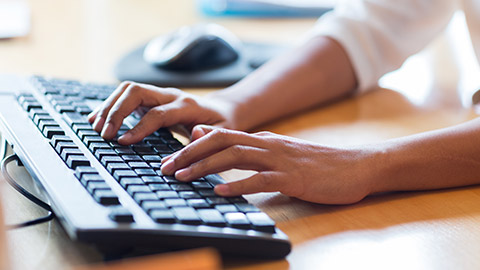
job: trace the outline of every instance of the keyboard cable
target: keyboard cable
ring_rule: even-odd
[[[18,184],[10,175],[7,169],[7,165],[11,162],[15,160],[18,162],[21,162],[16,154],[13,154],[3,158],[0,165],[2,174],[4,175],[7,182],[10,185],[17,191],[25,197],[42,208],[49,212],[46,216],[35,219],[17,224],[7,225],[6,226],[7,229],[15,229],[22,228],[43,223],[52,220],[55,216],[52,210],[50,205],[41,200]],[[4,148],[8,147],[5,139]],[[3,152],[6,153],[5,149]]]

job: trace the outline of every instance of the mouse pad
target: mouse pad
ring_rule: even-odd
[[[143,60],[143,51],[146,45],[145,44],[133,50],[123,57],[116,65],[114,69],[115,76],[121,81],[128,80],[155,85],[163,87],[184,87],[189,88],[212,87],[223,87],[228,86],[238,81],[254,70],[269,59],[285,51],[289,47],[285,46],[259,43],[244,43],[243,49],[238,59],[231,63],[224,66],[212,69],[193,71],[181,71],[164,69],[150,64]]]

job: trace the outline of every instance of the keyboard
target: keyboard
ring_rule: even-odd
[[[220,253],[265,258],[283,258],[291,251],[291,245],[287,236],[277,228],[274,221],[266,214],[242,197],[220,197],[214,193],[213,187],[225,181],[218,175],[212,174],[188,183],[177,181],[173,176],[163,175],[160,170],[161,158],[181,149],[183,145],[167,129],[161,128],[135,145],[121,145],[115,140],[105,140],[94,130],[86,118],[91,111],[110,95],[116,86],[34,76],[28,79],[3,74],[0,78],[0,130],[35,181],[45,190],[53,210],[62,226],[73,240],[89,243],[106,252],[134,249],[155,252],[202,247],[215,247]],[[133,114],[126,118],[116,138],[138,123],[140,116]]]

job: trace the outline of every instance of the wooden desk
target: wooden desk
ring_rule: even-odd
[[[348,206],[328,206],[309,203],[276,194],[259,194],[247,196],[249,200],[269,214],[293,242],[293,252],[283,261],[257,261],[228,259],[224,263],[227,269],[471,269],[480,269],[480,187],[468,187],[440,191],[399,193],[370,197],[357,204]],[[44,0],[31,2],[32,12],[32,32],[27,37],[0,41],[0,72],[47,75],[91,81],[114,82],[112,71],[113,65],[124,53],[155,36],[180,26],[201,21],[210,21],[222,24],[245,40],[287,42],[304,32],[315,22],[311,19],[278,20],[274,19],[258,19],[206,18],[196,13],[192,0],[145,1],[123,0],[92,0],[74,1]],[[330,145],[369,143],[460,123],[475,117],[472,110],[461,106],[456,91],[454,65],[446,60],[441,69],[434,69],[433,83],[423,92],[423,98],[414,101],[398,92],[386,89],[379,89],[368,94],[323,108],[316,109],[267,125],[263,129]],[[13,269],[67,269],[101,260],[100,255],[93,248],[72,242],[56,222],[7,232],[10,258]],[[2,194],[6,221],[11,224],[44,214],[6,186]],[[242,172],[231,171],[224,174],[229,181],[242,177]],[[16,169],[15,176],[28,182],[29,176],[21,169]],[[444,49],[440,38],[430,49],[434,53]],[[201,94],[209,90],[189,90]]]

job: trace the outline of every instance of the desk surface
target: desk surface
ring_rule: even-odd
[[[309,203],[276,194],[264,194],[248,195],[247,199],[269,214],[293,242],[293,252],[283,261],[238,261],[230,258],[223,263],[227,269],[344,269],[360,268],[381,269],[480,269],[480,186],[439,191],[396,193],[370,197],[356,204],[347,206],[328,206]],[[92,81],[113,82],[112,67],[124,53],[151,38],[180,26],[201,21],[210,21],[222,24],[245,40],[288,42],[305,31],[315,22],[311,19],[262,19],[207,18],[197,14],[192,1],[184,0],[142,1],[126,0],[44,1],[31,1],[32,15],[32,31],[27,37],[0,41],[0,71],[21,74],[38,74]],[[439,68],[432,68],[433,80],[413,98],[408,92],[415,89],[399,88],[404,92],[381,88],[367,94],[323,108],[319,108],[266,125],[263,129],[329,145],[369,143],[443,127],[469,120],[476,116],[472,110],[461,106],[456,89],[457,77],[453,63],[444,56]],[[57,222],[7,232],[10,259],[13,269],[68,269],[100,260],[100,256],[94,249],[70,241]],[[4,188],[2,195],[6,222],[13,223],[41,215],[37,209],[9,188]],[[428,48],[438,56],[445,47],[441,38]],[[229,180],[239,179],[243,173],[231,170],[223,175]],[[20,169],[15,171],[16,177],[28,179],[28,174]],[[201,94],[212,90],[189,90]],[[439,62],[428,62],[437,67]]]

